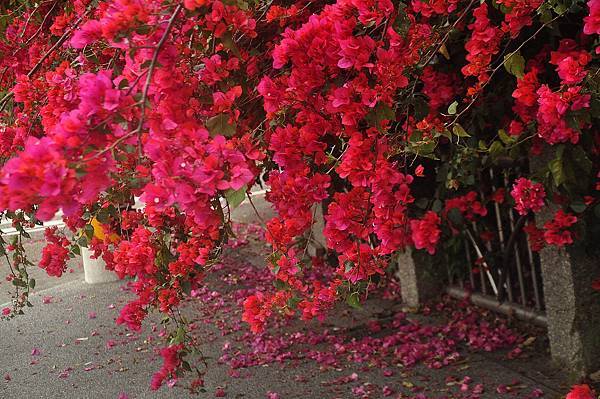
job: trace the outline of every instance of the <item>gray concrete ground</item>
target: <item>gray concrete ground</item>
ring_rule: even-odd
[[[161,366],[155,349],[161,345],[155,330],[159,317],[151,317],[144,330],[135,334],[114,323],[119,311],[131,294],[122,289],[123,282],[89,285],[83,283],[82,268],[75,261],[72,272],[60,279],[45,278],[40,274],[37,291],[32,298],[34,307],[24,316],[0,323],[0,379],[0,398],[117,398],[121,392],[131,398],[179,398],[191,396],[180,384],[154,392],[149,389],[150,376]],[[315,362],[299,356],[295,359],[241,370],[241,375],[232,379],[230,366],[217,361],[225,344],[231,342],[242,345],[243,330],[225,336],[214,324],[204,324],[199,314],[211,311],[202,308],[202,303],[187,305],[185,311],[198,325],[198,334],[206,339],[202,349],[210,365],[210,370],[205,377],[206,392],[199,397],[214,397],[218,387],[222,387],[227,398],[263,399],[270,392],[277,392],[280,398],[360,398],[355,389],[376,387],[368,398],[383,397],[381,386],[392,386],[395,393],[389,397],[416,398],[414,386],[423,386],[428,397],[462,397],[458,386],[451,378],[471,377],[474,383],[483,383],[485,388],[480,398],[527,398],[536,387],[544,392],[544,398],[559,398],[568,388],[563,383],[561,372],[550,366],[543,336],[539,336],[532,345],[525,348],[525,355],[516,360],[506,360],[506,352],[488,353],[461,351],[462,360],[451,366],[435,371],[419,365],[413,369],[395,368],[392,376],[385,377],[379,368],[370,365],[349,363],[337,368],[324,368]],[[300,331],[329,329],[359,336],[369,333],[365,323],[399,305],[375,299],[359,311],[349,312],[343,307],[324,323],[294,324],[279,332],[288,337],[296,328]],[[261,262],[262,251],[251,245],[230,251],[225,255],[234,261]],[[253,209],[245,203],[237,211],[235,219],[248,222],[256,220]],[[228,314],[211,314],[211,320],[225,322],[227,318],[240,317],[239,310]],[[331,383],[355,372],[358,377],[345,384]],[[509,394],[499,394],[496,388],[502,385],[510,385],[515,387]],[[30,247],[31,254],[39,254],[41,245],[38,241]],[[262,202],[258,202],[259,213],[268,213],[268,207]],[[425,323],[437,323],[435,319],[414,315]],[[216,287],[229,277],[217,275]],[[7,296],[3,293],[0,302],[6,302]],[[327,343],[319,343],[314,347],[324,347]],[[0,287],[3,292],[7,283],[3,282]],[[222,292],[239,287],[222,288]],[[299,353],[302,348],[289,348]],[[525,332],[533,337],[536,332]]]

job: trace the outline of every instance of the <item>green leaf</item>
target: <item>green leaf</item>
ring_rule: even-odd
[[[90,224],[86,224],[88,225],[85,225],[83,230],[86,237],[91,241],[94,235],[94,227]]]
[[[72,253],[72,254],[77,255],[81,255],[81,251],[79,246],[77,245],[72,245],[70,249]]]
[[[521,78],[524,74],[525,64],[525,60],[519,52],[509,54],[504,57],[504,66],[507,71],[518,78]]]
[[[438,213],[442,210],[443,206],[443,202],[438,199],[436,199],[433,203],[431,210],[437,213]]]
[[[181,287],[184,293],[189,296],[191,295],[191,287],[192,289],[191,281],[189,280],[185,280],[181,283]]]
[[[302,299],[298,298],[300,297],[292,296],[287,302],[288,307],[291,309],[296,309],[299,303],[302,302]]]
[[[85,235],[83,235],[77,240],[77,244],[82,247],[86,247],[87,248],[88,241]]]
[[[589,174],[592,170],[593,165],[591,160],[588,157],[584,149],[580,146],[573,146],[572,149],[572,158],[581,169],[585,172]]]
[[[379,126],[382,121],[386,120],[390,121],[394,121],[396,117],[395,112],[392,108],[385,104],[380,102],[368,113],[365,119],[373,126]]]
[[[273,283],[274,287],[278,290],[283,290],[287,288],[287,284],[283,281],[279,279],[275,279]]]
[[[192,371],[191,365],[186,361],[185,360],[181,362],[181,366],[183,370],[190,372]]]
[[[419,208],[424,210],[425,208],[426,210],[429,204],[429,200],[430,199],[422,197],[424,198],[419,198],[419,199],[415,201],[415,205]]]
[[[239,189],[237,190],[230,189],[225,192],[225,197],[228,203],[231,210],[236,208],[244,201],[246,194],[248,188],[246,184]]]
[[[206,127],[209,131],[212,137],[218,135],[222,135],[226,137],[232,137],[236,132],[236,124],[229,124],[229,114],[223,113],[210,118],[206,122]]]
[[[500,138],[503,143],[507,145],[513,144],[515,142],[516,138],[513,136],[508,135],[504,129],[500,129],[498,132]]]
[[[449,106],[447,111],[449,115],[455,115],[457,111],[458,103],[459,102],[455,101]]]
[[[418,154],[424,156],[426,156],[433,153],[437,145],[437,141],[431,139],[431,140],[419,144],[419,145],[415,146],[416,152]]]
[[[152,31],[152,27],[149,25],[142,25],[136,28],[136,33],[140,34],[141,35],[146,35]]]
[[[564,170],[563,163],[561,158],[556,158],[548,163],[548,167],[552,175],[555,186],[557,187],[565,182],[565,175]]]
[[[345,271],[345,273],[347,273],[351,271],[354,267],[355,266],[354,262],[347,260],[344,265]]]
[[[141,64],[140,68],[143,69],[148,69],[152,64],[152,60],[150,59],[145,61]]]
[[[414,116],[416,120],[421,120],[428,116],[430,110],[428,102],[423,98],[421,97],[415,97],[413,101],[414,112]]]
[[[29,285],[30,289],[34,289],[36,284],[36,280],[32,278],[29,281]]]
[[[236,57],[241,58],[242,58],[241,52],[239,50],[237,46],[233,40],[232,36],[230,32],[226,32],[221,38],[221,41],[224,47],[232,51],[232,52]]]
[[[96,218],[101,224],[106,224],[110,221],[111,211],[111,210],[107,208],[103,208],[97,213]]]
[[[12,280],[12,284],[18,287],[25,287],[28,285],[22,280],[17,278]]]
[[[459,125],[458,123],[453,126],[453,134],[459,137],[471,137],[460,124]]]
[[[455,208],[453,208],[449,210],[447,215],[450,221],[455,225],[459,226],[463,224],[464,223],[464,219],[462,214],[459,209]]]
[[[183,326],[179,326],[175,335],[171,338],[171,342],[170,343],[171,345],[183,343],[185,339],[185,329]]]
[[[355,293],[351,293],[347,298],[347,304],[356,309],[361,309],[361,307],[359,295],[357,292],[353,292]]]
[[[490,155],[492,158],[496,158],[501,155],[504,151],[504,147],[500,141],[494,141],[491,146],[490,146],[488,151]]]
[[[587,207],[587,206],[583,201],[579,200],[574,200],[570,205],[570,207],[573,211],[577,213],[581,213],[585,211]]]

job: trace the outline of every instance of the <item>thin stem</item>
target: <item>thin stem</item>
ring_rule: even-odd
[[[446,127],[450,127],[457,123],[458,119],[470,109],[475,103],[479,96],[491,81],[494,76],[499,69],[504,65],[504,61],[492,70],[492,72],[488,79],[479,89],[476,95],[472,99],[469,103],[466,108],[456,115],[452,122],[446,125]],[[525,40],[512,52],[504,58],[507,60],[511,58],[523,48],[528,42],[532,40],[544,29],[549,25],[567,13],[566,12],[559,14],[549,21],[541,25],[530,37]]]
[[[41,67],[42,65],[54,51],[62,45],[73,31],[76,29],[83,19],[91,10],[87,10],[58,40],[41,58],[32,69],[28,72],[27,77],[31,78]],[[10,99],[15,94],[11,89],[0,101],[0,113],[4,110]]]
[[[153,75],[157,62],[159,54],[166,41],[169,34],[173,26],[177,16],[182,9],[182,4],[178,4],[171,16],[168,22],[168,24],[161,38],[157,44],[149,66],[146,80],[141,100],[141,113],[136,132],[138,136],[138,141],[140,156],[143,155],[141,138],[141,134],[145,117],[146,106],[146,102]]]

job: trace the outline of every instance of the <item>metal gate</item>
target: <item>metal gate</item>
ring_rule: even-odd
[[[523,230],[515,234],[511,260],[505,272],[506,276],[491,268],[484,259],[483,252],[504,251],[508,239],[515,230],[516,215],[511,207],[501,207],[497,202],[491,202],[488,206],[488,215],[476,223],[472,223],[470,231],[466,231],[464,243],[464,260],[465,270],[458,274],[449,270],[449,286],[447,290],[450,295],[457,298],[469,297],[474,304],[530,321],[536,325],[547,326],[539,256],[531,250],[527,235]],[[509,178],[490,170],[484,177],[482,187],[486,187],[494,192],[497,188],[502,187],[509,191]],[[490,228],[494,229],[497,240],[488,241],[483,244],[472,236]],[[506,295],[504,302],[499,302],[497,297],[501,284]]]

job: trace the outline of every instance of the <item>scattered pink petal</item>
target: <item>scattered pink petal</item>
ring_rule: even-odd
[[[33,348],[31,352],[31,356],[39,356],[41,353],[41,351],[37,348]]]
[[[96,312],[92,312],[94,311],[88,313],[88,318],[91,319],[95,319],[97,316]]]
[[[11,381],[12,378],[11,377],[9,373],[7,373],[4,375],[4,379],[7,381]]]
[[[64,379],[69,378],[70,374],[70,373],[72,370],[73,369],[69,367],[63,371],[58,375],[59,378]]]
[[[394,390],[388,386],[384,386],[382,392],[384,397],[388,397],[394,394]]]
[[[215,392],[215,397],[225,397],[226,395],[226,393],[224,389],[218,386]]]
[[[535,388],[531,393],[529,396],[531,398],[540,398],[544,396],[544,392],[540,389],[539,388]]]
[[[509,389],[505,384],[501,384],[496,388],[496,392],[500,394],[504,394],[508,393]]]
[[[484,388],[483,384],[478,384],[474,386],[472,390],[472,393],[478,395],[483,393],[484,392]]]
[[[280,397],[278,393],[272,392],[270,390],[267,394],[267,399],[280,399]]]
[[[50,304],[52,301],[53,297],[51,296],[44,296],[42,300],[42,303],[45,304]]]
[[[127,394],[122,392],[123,393],[120,393],[117,399],[129,399],[128,395]]]

